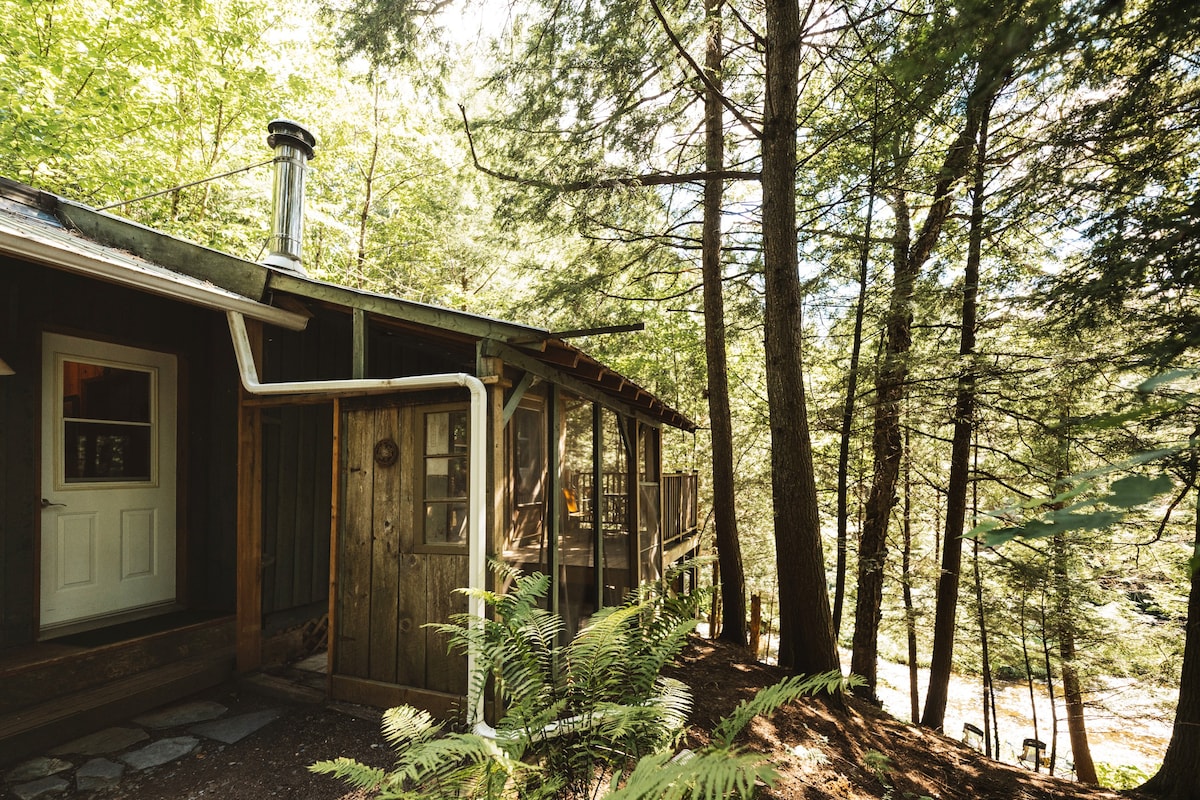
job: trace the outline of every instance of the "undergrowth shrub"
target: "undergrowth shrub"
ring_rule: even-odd
[[[1150,774],[1135,765],[1123,765],[1098,762],[1095,764],[1099,786],[1117,790],[1130,790],[1139,787],[1150,779]]]
[[[471,676],[467,708],[472,708],[489,685],[501,713],[494,730],[479,724],[472,731],[449,730],[425,712],[407,706],[388,710],[383,716],[383,732],[397,753],[392,770],[372,768],[345,757],[312,765],[313,772],[330,774],[386,799],[542,800],[606,797],[615,800],[751,797],[756,782],[772,783],[777,776],[764,756],[739,749],[733,741],[755,715],[769,713],[802,695],[842,691],[846,682],[838,671],[812,677],[792,676],[745,701],[715,727],[709,744],[695,752],[677,752],[692,701],[688,686],[662,675],[663,668],[679,653],[693,629],[701,595],[674,596],[669,590],[672,574],[658,584],[642,586],[623,606],[600,609],[569,643],[560,644],[563,620],[541,607],[551,579],[542,574],[523,575],[501,565],[496,567],[512,583],[505,594],[477,591],[491,613],[484,619],[459,614],[450,625],[439,625],[456,649],[476,648],[476,674]]]

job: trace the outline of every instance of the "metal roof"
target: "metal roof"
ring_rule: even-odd
[[[510,363],[581,392],[609,398],[615,406],[688,431],[696,430],[696,424],[648,391],[545,329],[334,284],[248,261],[0,177],[0,252],[213,309],[238,311],[248,317],[293,330],[304,329],[308,316],[264,302],[287,294],[349,309],[360,309],[378,318],[402,322],[433,333],[440,332],[504,348],[498,355]]]
[[[248,317],[293,330],[301,330],[307,325],[307,318],[296,313],[264,304],[185,273],[170,269],[127,252],[103,245],[73,232],[39,205],[30,206],[0,194],[0,253],[162,296],[221,311],[237,311]]]

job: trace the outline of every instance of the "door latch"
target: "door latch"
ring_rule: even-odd
[[[53,507],[66,507],[66,503],[60,503],[52,502],[45,498],[42,498],[40,504],[42,509],[45,509]]]

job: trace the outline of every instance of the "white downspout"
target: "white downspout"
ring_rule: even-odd
[[[469,491],[468,504],[469,531],[468,586],[472,590],[467,603],[472,626],[481,626],[485,611],[484,602],[479,595],[486,586],[485,555],[488,538],[486,519],[486,455],[487,399],[485,386],[477,377],[466,373],[449,373],[378,379],[346,379],[260,383],[242,313],[228,310],[227,316],[242,385],[249,393],[258,395],[317,394],[371,394],[413,391],[440,388],[465,387],[470,393]],[[469,712],[468,724],[485,726],[483,686],[469,685],[468,692],[476,697],[476,702]],[[477,653],[469,646],[467,654],[467,674],[469,684],[475,682]]]

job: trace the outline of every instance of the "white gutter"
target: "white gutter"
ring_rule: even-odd
[[[487,410],[485,385],[475,376],[464,373],[449,373],[378,379],[350,379],[280,382],[265,384],[260,381],[242,314],[236,311],[228,311],[227,316],[242,383],[247,392],[258,395],[319,394],[377,394],[459,387],[467,388],[471,396],[470,416],[468,517],[469,521],[468,585],[471,590],[468,600],[468,611],[473,626],[482,626],[485,608],[481,593],[485,587],[485,554],[487,547],[486,503],[486,442]],[[476,703],[469,711],[469,724],[484,725],[484,686],[468,685],[468,696],[476,696]],[[469,684],[475,682],[477,653],[469,646],[467,654],[467,674]]]

